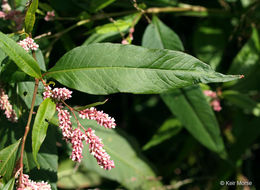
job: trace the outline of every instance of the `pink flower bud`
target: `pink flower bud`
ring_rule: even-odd
[[[55,16],[55,14],[54,10],[52,11],[48,11],[45,17],[44,16],[44,20],[48,22],[49,21],[50,21],[54,20]]]

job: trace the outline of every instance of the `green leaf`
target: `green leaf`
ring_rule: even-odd
[[[49,127],[46,137],[44,141],[41,146],[40,150],[37,155],[37,160],[40,166],[40,170],[37,168],[31,148],[32,146],[30,141],[27,142],[26,147],[26,152],[24,158],[24,164],[25,170],[24,172],[29,175],[34,177],[34,181],[44,181],[48,182],[51,186],[51,190],[56,190],[57,177],[58,161],[57,144],[56,146],[57,138],[56,140],[57,132],[56,127]]]
[[[183,124],[188,131],[202,144],[211,150],[218,153],[222,154],[221,156],[225,157],[226,156],[224,144],[222,139],[217,121],[211,108],[207,102],[204,95],[198,86],[193,86],[169,93],[160,95],[164,101],[173,114],[177,116],[178,118]]]
[[[142,44],[146,44],[143,46],[149,48],[163,49],[167,49],[183,51],[185,49],[184,48],[180,39],[177,34],[162,22],[160,21],[158,17],[154,16],[152,22],[146,29],[142,40]]]
[[[99,185],[100,185],[101,181],[101,179],[99,175],[94,172],[89,171],[85,168],[81,166],[76,170],[77,165],[76,164],[76,163],[69,159],[63,161],[59,164],[58,173],[58,180],[57,184],[59,188],[66,189],[80,189],[92,187]]]
[[[239,93],[238,91],[228,90],[222,92],[222,96],[232,104],[237,106],[245,110],[246,113],[250,113],[258,117],[260,116],[260,103],[257,102],[250,98],[248,95]]]
[[[222,157],[226,156],[224,145],[220,132],[218,124],[214,114],[199,86],[192,86],[190,87],[186,87],[182,89],[174,89],[171,93],[167,93],[161,95],[162,99],[171,111],[181,122],[184,126],[198,141],[211,150],[220,153]],[[172,41],[176,38],[176,34],[165,32],[163,25],[158,25],[157,30],[162,32],[159,33],[155,30],[147,28],[143,38],[143,46],[153,48],[166,48],[175,50],[176,46],[181,43],[180,41],[177,43],[168,43],[168,41]],[[179,45],[178,49],[182,49],[184,47]],[[148,36],[156,36],[153,38],[148,38]],[[168,40],[172,38],[172,40]],[[159,42],[160,40],[161,44]]]
[[[76,89],[80,91],[92,94],[108,94],[120,92],[124,92],[144,94],[161,93],[197,83],[222,82],[238,79],[240,76],[225,75],[215,72],[211,67],[191,56],[181,52],[166,50],[161,50],[149,49],[137,46],[105,43],[100,43],[87,46],[83,46],[73,49],[62,57],[46,74],[47,77],[51,77],[55,79],[65,86]]]
[[[87,109],[87,108],[96,107],[96,106],[105,104],[108,100],[107,98],[106,100],[105,100],[101,102],[97,102],[83,106],[77,106],[73,108],[78,111],[79,111]]]
[[[172,118],[165,121],[161,127],[157,130],[153,136],[151,140],[150,140],[144,145],[143,150],[147,150],[154,146],[158,145],[159,144],[177,134],[181,131],[182,127],[180,122],[176,119]]]
[[[40,68],[37,63],[33,58],[33,57],[26,52],[23,48],[10,38],[6,35],[1,32],[0,33],[0,47],[16,64],[19,68],[27,74],[33,77],[37,78],[41,78],[41,73]]]
[[[32,146],[33,156],[38,168],[40,167],[39,163],[37,161],[37,155],[40,148],[46,136],[47,131],[48,127],[48,122],[53,116],[55,112],[56,106],[54,102],[49,98],[47,98],[41,103],[38,109],[36,117],[34,123],[32,131]]]
[[[35,14],[38,7],[38,0],[32,0],[32,1],[26,13],[25,20],[25,33],[26,31],[29,35],[32,31],[34,26],[35,20]]]
[[[156,179],[156,175],[152,169],[145,160],[146,160],[141,153],[139,147],[134,143],[129,143],[133,141],[130,136],[129,136],[118,129],[116,130],[109,130],[105,128],[99,126],[95,121],[78,119],[80,122],[86,129],[90,127],[94,130],[96,135],[101,138],[104,145],[104,148],[111,158],[115,163],[115,168],[108,171],[103,169],[99,167],[96,160],[89,152],[89,147],[86,145],[84,146],[82,164],[86,167],[87,171],[92,171],[96,172],[101,176],[108,179],[114,180],[126,187],[128,189],[152,189],[153,187],[158,189],[162,186],[160,182]],[[55,125],[58,125],[58,119],[54,119],[50,122]],[[77,124],[72,117],[73,125],[76,126]]]
[[[2,178],[6,181],[8,181],[10,180],[13,173],[13,169],[14,169],[17,156],[17,152],[20,144],[20,140],[17,141],[17,142],[7,147],[0,151],[0,175],[4,177]]]
[[[42,71],[46,71],[46,67],[43,55],[41,50],[37,50],[35,53],[37,62],[38,62],[39,66]]]
[[[11,178],[5,186],[4,184],[4,188],[3,186],[2,190],[13,190],[14,189],[15,179],[16,178],[12,178],[12,180]]]

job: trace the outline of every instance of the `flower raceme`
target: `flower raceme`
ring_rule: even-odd
[[[25,39],[18,42],[18,44],[28,52],[30,50],[36,51],[39,47],[39,45],[35,43],[33,39],[29,37],[25,38]]]
[[[18,119],[16,114],[12,107],[12,106],[9,101],[8,99],[9,99],[7,94],[6,94],[4,89],[0,87],[0,109],[4,111],[5,111],[6,118],[9,118],[7,119],[13,122],[17,122]]]
[[[46,182],[42,181],[43,182],[37,182],[30,180],[28,175],[24,174],[22,176],[22,183],[19,185],[21,186],[16,189],[19,190],[51,190],[51,186]]]
[[[204,91],[204,95],[210,97],[210,105],[212,106],[213,110],[218,112],[221,111],[222,107],[221,107],[219,98],[218,97],[216,92],[209,90],[204,90],[203,93]]]
[[[82,127],[85,132],[84,134],[80,128],[81,124],[77,129],[73,129],[72,125],[70,112],[64,108],[64,101],[72,97],[72,91],[65,88],[56,88],[52,89],[49,85],[45,87],[45,92],[43,93],[44,99],[48,98],[52,98],[56,103],[56,109],[58,113],[59,124],[59,128],[61,129],[64,140],[72,145],[72,153],[70,157],[73,161],[77,162],[81,162],[83,149],[83,142],[85,141],[89,146],[89,150],[92,155],[96,158],[98,165],[106,170],[109,170],[115,167],[113,160],[110,160],[110,157],[103,148],[104,145],[99,137],[95,135],[95,131],[90,128],[86,130]],[[83,119],[88,119],[97,121],[98,124],[107,128],[115,128],[116,124],[114,119],[107,114],[102,111],[95,110],[97,109],[93,107],[92,108],[79,111],[79,117]]]

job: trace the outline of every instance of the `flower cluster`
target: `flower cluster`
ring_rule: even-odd
[[[83,147],[84,140],[89,146],[89,150],[91,154],[95,157],[99,165],[106,170],[109,170],[115,167],[113,160],[110,160],[110,156],[107,154],[103,148],[104,145],[102,144],[101,139],[94,134],[94,130],[90,128],[84,133],[80,130],[80,125],[77,129],[73,129],[71,119],[70,121],[71,116],[69,111],[64,108],[62,102],[72,97],[72,91],[65,88],[54,88],[53,90],[48,86],[45,87],[45,92],[43,93],[44,99],[48,98],[52,98],[56,103],[56,110],[58,111],[59,127],[62,131],[63,138],[69,143],[71,143],[72,147],[72,153],[70,157],[73,161],[80,162],[83,157],[82,155]],[[101,125],[107,128],[115,128],[116,124],[114,118],[109,117],[108,114],[103,113],[103,111],[98,111],[94,108],[89,108],[91,109],[86,109],[79,112],[79,117],[89,119],[95,120]]]
[[[22,184],[19,185],[21,186],[16,189],[19,190],[51,190],[51,186],[46,182],[42,181],[43,182],[37,182],[30,180],[28,175],[24,174],[22,176]]]
[[[18,42],[18,44],[28,52],[29,50],[33,50],[36,51],[39,47],[39,45],[35,43],[33,39],[29,37],[27,37],[27,38]]]
[[[18,119],[16,114],[12,107],[12,106],[9,101],[8,99],[8,95],[6,94],[4,89],[0,87],[0,109],[4,111],[5,111],[6,118],[9,118],[7,119],[13,122],[17,122]]]
[[[130,44],[131,42],[134,38],[133,37],[134,29],[132,26],[129,31],[129,34],[127,38],[122,40],[121,44]]]
[[[54,20],[55,14],[54,10],[52,11],[48,11],[45,17],[44,16],[44,20],[48,22],[49,21],[50,21]]]
[[[17,10],[12,10],[10,5],[9,5],[7,0],[3,0],[1,5],[2,11],[0,11],[0,18],[3,18],[5,20],[10,20],[14,21],[16,25],[16,29],[19,30],[21,29],[23,24],[24,16],[22,12]]]
[[[210,97],[210,105],[212,106],[213,110],[218,111],[218,112],[221,111],[222,108],[220,104],[220,101],[216,92],[209,90],[204,90],[204,95]]]
[[[97,111],[96,108],[92,107],[90,109],[86,109],[81,111],[79,111],[79,117],[83,119],[87,118],[85,119],[95,120],[97,121],[99,125],[104,126],[106,128],[116,128],[115,119],[111,117],[107,114],[102,111]]]

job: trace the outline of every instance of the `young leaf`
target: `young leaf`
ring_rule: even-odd
[[[223,82],[238,79],[240,76],[226,75],[215,72],[211,67],[195,58],[184,53],[170,50],[149,49],[137,46],[105,43],[103,43],[86,46],[82,46],[72,50],[63,56],[46,74],[47,77],[52,77],[64,85],[78,90],[84,92],[92,94],[108,94],[120,92],[124,92],[144,94],[161,93],[200,82],[204,83],[215,82]]]
[[[10,180],[13,173],[13,168],[14,170],[16,160],[17,152],[20,144],[20,140],[17,141],[17,142],[7,147],[0,151],[0,175],[4,177],[2,178],[6,181],[8,181]]]
[[[218,153],[224,158],[226,155],[224,144],[222,139],[217,121],[211,108],[207,102],[204,95],[198,86],[191,86],[184,89],[178,90],[171,93],[163,94],[161,96],[164,101],[173,114],[177,116],[183,124],[188,131],[202,144],[211,150]]]
[[[33,57],[28,54],[23,48],[10,38],[6,35],[1,32],[0,33],[0,47],[16,64],[19,68],[27,74],[33,77],[37,78],[41,78],[41,73],[40,68],[37,63],[33,58]]]
[[[40,147],[44,140],[46,136],[48,126],[48,122],[53,116],[54,115],[56,106],[54,102],[49,98],[47,98],[41,103],[38,109],[36,117],[34,123],[32,133],[32,146],[33,156],[38,168],[40,167],[40,166],[37,161],[37,154],[40,148]]]
[[[16,178],[13,178],[9,180],[7,184],[6,183],[2,189],[3,190],[13,190],[14,189],[15,179]]]
[[[178,35],[172,30],[162,22],[160,21],[158,17],[154,16],[151,24],[149,24],[144,33],[142,41],[142,44],[144,44],[144,47],[150,48],[161,49],[167,49],[183,51],[184,49],[183,45]]]
[[[78,106],[74,107],[75,110],[80,111],[88,108],[95,107],[99,105],[101,105],[105,104],[108,100],[107,98],[105,101],[101,102],[96,102],[88,105],[82,106]]]
[[[161,96],[163,100],[173,114],[177,116],[184,126],[198,141],[211,150],[223,154],[225,157],[225,153],[224,144],[220,132],[218,124],[214,114],[199,86],[194,86],[192,87],[186,87],[182,89],[176,89],[169,93],[162,94]],[[175,50],[176,47],[181,50],[183,49],[182,42],[177,38],[175,33],[169,31],[170,29],[165,26],[160,22],[161,24],[153,24],[158,22],[159,22],[158,18],[154,16],[153,22],[146,30],[142,42],[144,47],[157,48],[164,48],[171,49]],[[147,38],[150,36],[156,36],[153,38]],[[155,29],[151,29],[153,25]],[[178,42],[174,44],[174,40]]]
[[[147,150],[152,147],[157,145],[166,140],[177,134],[181,131],[182,127],[180,122],[176,119],[167,119],[163,124],[153,136],[151,140],[150,140],[144,145],[143,150]]]
[[[31,33],[33,29],[35,21],[35,14],[38,7],[38,0],[32,0],[32,1],[26,13],[25,20],[25,30],[27,33]]]

